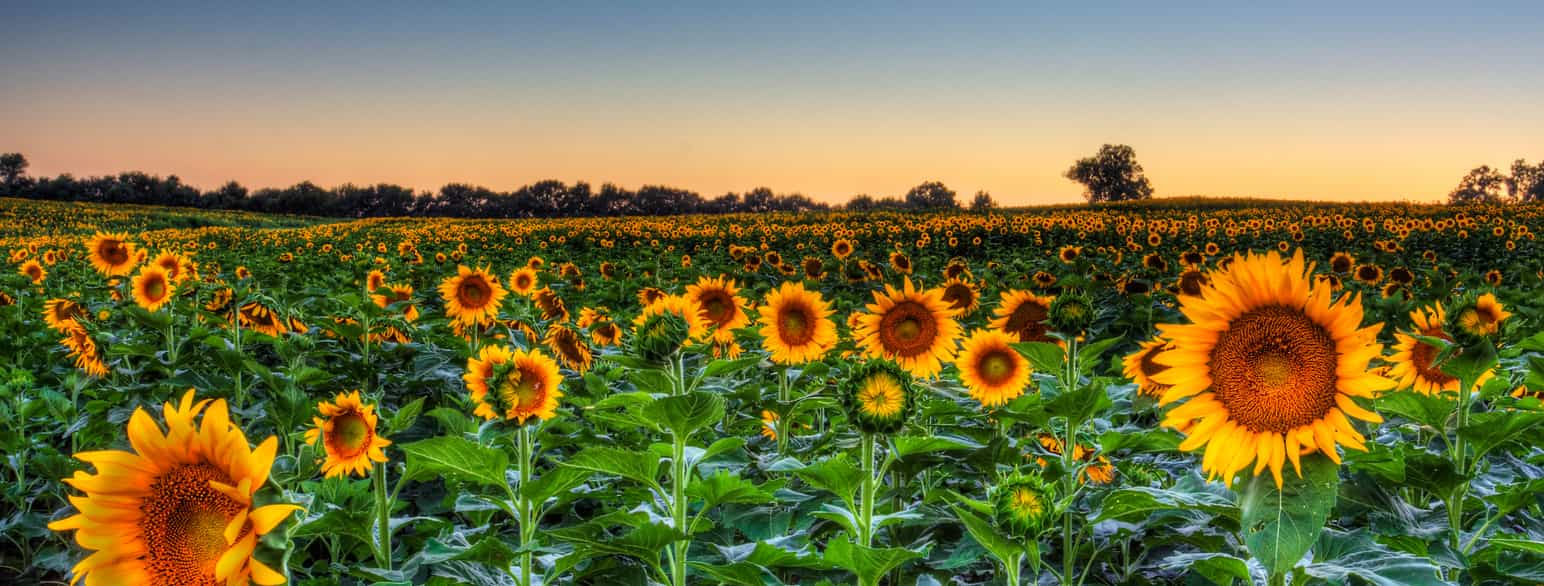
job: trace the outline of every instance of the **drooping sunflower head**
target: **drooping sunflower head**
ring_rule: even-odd
[[[592,351],[579,332],[565,325],[555,323],[549,326],[543,343],[554,352],[560,362],[566,367],[582,375],[589,370],[593,362],[593,355]]]
[[[722,277],[714,278],[703,276],[694,284],[687,287],[686,297],[696,301],[709,324],[715,339],[733,341],[733,330],[746,326],[750,320],[744,308],[746,304],[745,300],[738,296],[738,289],[734,280]]]
[[[775,412],[768,410],[761,410],[761,435],[771,441],[776,441],[777,437],[777,431],[776,426],[780,418]]]
[[[990,327],[1017,337],[1017,342],[1030,342],[1034,341],[1049,342],[1053,339],[1046,335],[1048,331],[1047,321],[1051,304],[1055,298],[1038,296],[1031,292],[1019,290],[1007,290],[1002,293],[1000,303],[994,311],[994,317],[990,323]]]
[[[74,301],[62,298],[55,298],[45,302],[43,312],[44,320],[48,327],[62,333],[67,333],[81,328],[81,324],[89,315],[84,308]]]
[[[512,272],[509,278],[510,287],[514,293],[524,296],[528,296],[539,287],[539,278],[535,269],[527,266],[516,270]]]
[[[122,276],[130,273],[139,260],[138,250],[134,244],[128,241],[126,234],[97,232],[87,244],[91,264],[101,273],[106,276]]]
[[[489,420],[503,419],[523,426],[532,416],[544,420],[552,418],[562,394],[560,387],[562,380],[557,363],[539,350],[518,350],[499,345],[489,345],[480,350],[478,356],[470,359],[463,377],[475,405],[474,414]]]
[[[866,306],[867,313],[862,314],[855,336],[866,356],[892,360],[915,376],[930,377],[939,373],[944,362],[952,359],[956,351],[956,342],[962,331],[955,317],[958,312],[949,308],[940,289],[918,291],[907,277],[901,290],[887,284],[885,292],[874,292],[875,303]]]
[[[973,314],[980,306],[980,297],[979,284],[958,277],[954,277],[947,280],[942,286],[942,296],[944,301],[948,303],[950,309],[956,311],[960,317],[967,317]]]
[[[316,407],[321,416],[313,419],[314,427],[306,431],[305,438],[308,444],[316,444],[319,440],[326,456],[322,469],[325,477],[330,478],[346,474],[361,476],[367,476],[374,462],[387,462],[383,449],[392,443],[377,434],[378,419],[374,405],[364,404],[357,390],[350,393],[338,393],[332,401],[320,401]]]
[[[853,366],[840,387],[840,395],[850,423],[864,433],[892,433],[900,430],[914,409],[915,393],[910,374],[889,360],[869,360]]]
[[[367,274],[365,286],[367,292],[373,292],[383,286],[386,282],[386,276],[384,272],[378,269],[373,269]]]
[[[1080,335],[1092,324],[1096,316],[1096,308],[1088,294],[1080,291],[1062,293],[1055,298],[1049,306],[1048,322],[1054,330],[1069,335]]]
[[[27,277],[29,281],[35,284],[41,284],[47,276],[47,272],[43,265],[36,260],[28,260],[19,267],[19,273]]]
[[[394,304],[405,304],[402,310],[404,319],[409,322],[415,321],[419,316],[419,312],[415,305],[411,304],[413,298],[414,290],[412,286],[407,284],[386,284],[376,288],[371,296],[372,301],[380,308],[387,308]]]
[[[449,277],[441,282],[439,289],[446,306],[446,313],[456,321],[465,325],[488,323],[496,319],[500,307],[507,292],[499,283],[496,277],[486,268],[474,269],[458,264],[457,274]]]
[[[1028,360],[1011,346],[1015,341],[1010,335],[997,330],[978,330],[963,342],[961,351],[955,362],[961,382],[967,387],[970,396],[988,408],[1000,406],[1020,396],[1030,381],[1031,369]]]
[[[136,409],[128,422],[128,438],[135,452],[109,450],[78,453],[75,457],[96,467],[95,474],[79,471],[63,482],[86,494],[72,499],[80,513],[48,525],[54,531],[74,530],[77,543],[96,552],[77,563],[73,570],[77,580],[84,576],[89,584],[148,584],[285,583],[285,577],[253,556],[260,539],[300,508],[286,503],[254,507],[253,496],[267,481],[277,448],[277,437],[269,437],[253,450],[239,427],[232,423],[224,400],[194,402],[194,391],[187,392],[179,405],[164,405],[165,433],[144,409]]]
[[[621,328],[613,321],[608,318],[595,322],[589,329],[591,340],[598,346],[614,346],[620,343],[622,332]]]
[[[651,362],[662,362],[694,341],[700,341],[708,337],[709,325],[699,305],[691,299],[680,295],[665,295],[644,308],[634,321],[634,332],[631,342],[635,355]]]
[[[1186,270],[1181,273],[1175,285],[1180,295],[1197,296],[1201,294],[1202,287],[1208,284],[1208,278],[1204,272],[1200,270],[1192,268]]]
[[[1156,398],[1161,397],[1170,386],[1156,381],[1152,378],[1169,368],[1156,361],[1156,357],[1169,346],[1167,341],[1161,338],[1156,337],[1142,343],[1136,351],[1123,358],[1124,375],[1138,385],[1138,390],[1140,394]]]
[[[132,280],[132,295],[136,304],[148,311],[153,312],[157,310],[173,299],[175,284],[164,269],[154,263],[144,266]]]
[[[70,350],[70,355],[74,360],[74,365],[88,376],[93,377],[102,377],[109,373],[109,368],[95,341],[84,328],[77,328],[65,332],[65,337],[61,340],[61,344]]]
[[[1189,399],[1168,411],[1164,425],[1188,430],[1188,437],[1179,447],[1184,452],[1206,447],[1201,467],[1211,476],[1231,484],[1234,476],[1253,462],[1255,475],[1268,467],[1280,487],[1282,462],[1289,459],[1300,474],[1300,457],[1317,451],[1339,464],[1338,445],[1365,450],[1364,438],[1347,417],[1378,423],[1382,418],[1358,405],[1353,398],[1368,398],[1394,384],[1367,366],[1383,349],[1376,339],[1381,323],[1362,328],[1363,309],[1359,297],[1342,297],[1337,303],[1326,285],[1313,282],[1300,249],[1286,262],[1276,252],[1238,256],[1215,275],[1200,297],[1181,297],[1181,309],[1191,323],[1159,325],[1162,336],[1172,344],[1154,359],[1169,368],[1152,376],[1154,381],[1171,386],[1159,400],[1166,405]]]
[[[786,365],[801,364],[819,359],[837,343],[836,326],[830,318],[833,312],[818,292],[806,290],[800,282],[786,282],[779,287],[769,292],[763,304],[758,308],[760,328],[759,332],[765,339],[764,344],[773,362]]]
[[[1037,474],[1015,473],[993,487],[990,494],[996,523],[1000,528],[1017,537],[1032,538],[1043,530],[1056,513],[1054,509],[1055,497],[1052,486]]]
[[[285,319],[272,309],[258,302],[250,302],[241,306],[238,311],[238,319],[241,327],[262,333],[269,336],[277,337],[288,332],[289,328]]]
[[[1507,311],[1494,294],[1488,292],[1480,295],[1468,294],[1456,301],[1447,314],[1447,330],[1461,346],[1468,347],[1492,343],[1499,332],[1502,323],[1513,314]]]
[[[551,287],[544,287],[532,293],[532,299],[541,313],[541,318],[545,320],[563,322],[569,320],[570,314],[565,302]]]

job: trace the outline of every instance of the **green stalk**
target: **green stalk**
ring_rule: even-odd
[[[775,426],[777,433],[777,447],[780,456],[786,456],[792,417],[792,413],[780,413],[779,418]],[[780,371],[778,377],[778,399],[780,403],[779,410],[791,400],[791,387],[788,374],[788,368],[784,367]]]
[[[689,533],[690,529],[687,525],[688,504],[685,499],[685,491],[690,478],[685,461],[685,451],[687,438],[672,431],[671,497],[670,506],[674,525],[685,537],[672,543],[669,553],[671,568],[671,578],[673,586],[685,586],[687,582],[686,570],[690,541]],[[686,393],[685,363],[684,356],[678,354],[673,363],[672,384],[672,395],[678,396]]]
[[[1010,586],[1018,586],[1020,583],[1020,574],[1023,554],[1016,554],[1006,561],[1004,559],[1006,584]]]
[[[376,555],[378,565],[386,570],[390,570],[392,566],[391,551],[391,533],[389,524],[390,510],[389,500],[386,490],[386,464],[382,462],[376,462],[374,468],[373,482],[378,539],[378,545]]]
[[[859,538],[862,545],[866,547],[872,547],[873,531],[873,517],[876,485],[874,471],[875,442],[873,433],[863,433],[861,441],[861,463],[863,474],[859,515],[860,519]]]
[[[1473,390],[1470,385],[1464,384],[1456,405],[1457,410],[1452,455],[1456,472],[1466,480],[1458,484],[1446,500],[1447,509],[1450,526],[1450,539],[1452,547],[1456,550],[1460,549],[1462,525],[1462,508],[1469,488],[1466,451],[1467,447],[1462,432],[1467,426],[1469,411],[1469,401]]]
[[[1062,443],[1062,454],[1063,473],[1061,481],[1066,505],[1063,522],[1063,568],[1062,581],[1065,585],[1074,583],[1072,578],[1075,564],[1075,539],[1072,522],[1073,510],[1073,495],[1076,488],[1076,474],[1074,456],[1076,441],[1074,423],[1071,417],[1067,417],[1065,424],[1065,436]],[[1068,339],[1064,392],[1071,393],[1075,391],[1079,376],[1077,368],[1077,341],[1075,336]]]
[[[518,435],[518,465],[520,493],[515,504],[519,514],[519,530],[520,538],[519,545],[522,550],[521,559],[521,586],[527,586],[531,584],[533,553],[527,548],[534,539],[536,521],[532,502],[525,495],[524,489],[531,480],[531,470],[534,447],[534,442],[528,425],[521,425]]]

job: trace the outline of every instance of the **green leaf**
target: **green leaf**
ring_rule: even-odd
[[[690,562],[690,566],[696,571],[706,575],[718,583],[739,586],[764,586],[768,579],[780,584],[769,570],[761,566],[745,562],[726,564],[695,562]]]
[[[1172,488],[1134,487],[1118,489],[1107,494],[1103,500],[1096,521],[1144,517],[1160,511],[1181,510],[1198,510],[1235,519],[1241,514],[1232,500],[1216,492],[1209,491],[1206,483],[1199,476],[1192,474],[1181,478]]]
[[[541,476],[534,479],[526,486],[521,487],[521,494],[535,503],[540,504],[555,496],[569,491],[584,482],[592,473],[587,470],[560,466],[544,472]]]
[[[1544,541],[1529,539],[1518,537],[1507,537],[1497,536],[1487,540],[1490,547],[1497,547],[1505,549],[1544,555]]]
[[[1438,567],[1425,558],[1391,550],[1376,541],[1365,531],[1343,532],[1333,529],[1326,529],[1314,545],[1314,561],[1303,570],[1310,576],[1336,583],[1349,583],[1352,576],[1376,586],[1406,586],[1447,584],[1437,575]]]
[[[1453,415],[1455,408],[1454,399],[1443,398],[1443,396],[1429,396],[1411,391],[1402,391],[1383,395],[1376,400],[1376,407],[1380,412],[1391,413],[1433,429],[1445,429],[1446,421]]]
[[[489,535],[470,545],[446,543],[436,539],[430,539],[424,546],[419,559],[425,564],[435,564],[453,561],[467,561],[485,564],[501,570],[506,569],[518,554],[506,544],[495,536]]]
[[[720,377],[744,370],[757,365],[761,363],[763,359],[761,356],[749,356],[733,360],[727,360],[721,359],[710,362],[705,368],[703,374],[704,377]]]
[[[1064,390],[1048,400],[1045,405],[1046,412],[1052,416],[1067,417],[1078,423],[1089,420],[1093,415],[1107,409],[1113,403],[1106,391],[1107,379],[1097,378],[1091,384],[1081,385],[1069,392]]]
[[[829,542],[824,553],[824,559],[828,562],[845,569],[858,576],[860,584],[877,584],[880,577],[911,560],[922,557],[922,553],[900,548],[877,548],[861,546],[838,536]]]
[[[848,459],[845,453],[830,457],[807,466],[793,470],[796,475],[815,488],[835,494],[848,504],[849,509],[853,508],[854,494],[862,484],[864,473],[860,468]]]
[[[1018,563],[1019,557],[1025,555],[1026,549],[1025,545],[1017,539],[999,532],[993,524],[985,520],[968,510],[957,506],[951,506],[956,516],[965,527],[973,539],[984,548],[995,556],[999,562],[1005,566]]]
[[[681,437],[686,437],[723,419],[725,408],[724,398],[719,395],[703,392],[694,392],[683,395],[662,397],[643,407],[642,415],[647,419],[656,422],[664,429],[668,430]]]
[[[460,437],[442,436],[402,445],[402,449],[406,456],[406,477],[419,481],[433,477],[458,480],[486,485],[502,486],[506,484],[507,455],[501,450],[482,446]]]
[[[1473,458],[1476,462],[1491,450],[1505,444],[1544,421],[1544,413],[1525,411],[1512,411],[1508,412],[1497,412],[1475,413],[1470,416],[1466,426],[1458,433],[1467,440],[1473,452]]]
[[[589,471],[614,475],[638,482],[658,491],[660,487],[657,480],[659,475],[660,457],[650,453],[626,450],[603,446],[593,446],[581,450],[566,461],[562,462],[563,466]]]
[[[391,432],[396,432],[404,430],[412,426],[422,411],[425,402],[425,398],[421,397],[397,409],[388,423],[387,430]]]
[[[1240,495],[1242,530],[1248,550],[1272,573],[1284,573],[1295,565],[1317,540],[1336,501],[1339,481],[1338,466],[1323,455],[1313,455],[1302,460],[1302,478],[1288,471],[1284,475],[1284,486],[1278,490],[1271,475],[1254,476],[1248,480]]]
[[[721,504],[763,504],[775,502],[774,492],[782,486],[782,481],[772,481],[760,486],[727,470],[720,470],[714,474],[690,484],[686,490],[687,496],[704,502],[707,509]]]
[[[1065,363],[1066,351],[1061,347],[1055,344],[1047,342],[1025,342],[1012,344],[1014,348],[1027,358],[1035,371],[1057,376],[1066,368]]]
[[[1246,584],[1253,583],[1246,561],[1237,557],[1222,553],[1184,553],[1169,556],[1160,563],[1162,567],[1185,568],[1200,575],[1215,584],[1230,585],[1236,580]]]
[[[956,436],[938,435],[925,437],[911,436],[897,436],[892,438],[892,445],[893,455],[898,459],[903,459],[915,455],[954,451],[970,451],[983,448],[983,445],[967,438]]]

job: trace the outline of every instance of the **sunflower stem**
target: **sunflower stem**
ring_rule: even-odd
[[[779,413],[779,418],[776,424],[778,452],[780,456],[787,456],[788,437],[790,429],[791,413]],[[778,377],[778,392],[779,410],[790,402],[791,396],[788,368],[784,367],[780,371]]]
[[[387,470],[385,462],[376,462],[374,466],[373,487],[378,538],[378,543],[376,555],[377,565],[387,570],[392,570],[390,518],[390,503],[386,490],[386,478]]]
[[[1063,468],[1061,482],[1066,505],[1063,517],[1063,566],[1062,583],[1067,584],[1079,583],[1072,578],[1075,565],[1075,536],[1072,522],[1076,484],[1076,475],[1074,453],[1076,449],[1075,422],[1071,415],[1065,418],[1065,435],[1062,442],[1061,451]],[[1080,376],[1077,366],[1077,340],[1075,335],[1068,340],[1067,348],[1066,371],[1063,392],[1074,393]]]
[[[533,555],[529,548],[534,538],[536,520],[531,500],[525,496],[525,488],[531,480],[531,472],[534,444],[529,425],[521,425],[518,435],[518,452],[519,489],[515,504],[520,518],[518,519],[520,539],[519,546],[521,550],[521,586],[530,586],[531,582]]]
[[[859,536],[861,544],[866,547],[872,547],[873,531],[873,515],[875,503],[875,479],[874,466],[875,444],[874,433],[863,433],[861,441],[861,463],[863,475],[859,516]]]

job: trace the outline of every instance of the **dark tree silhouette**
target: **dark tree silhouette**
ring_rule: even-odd
[[[970,209],[976,211],[986,211],[994,209],[999,206],[988,192],[981,190],[976,193],[970,205]]]
[[[1127,145],[1115,145],[1105,144],[1094,156],[1078,160],[1065,173],[1066,178],[1085,185],[1085,198],[1091,203],[1148,199],[1152,196],[1153,189],[1140,164],[1136,160],[1133,148]]]
[[[906,207],[916,209],[937,209],[958,208],[959,204],[956,200],[956,192],[946,187],[943,183],[935,181],[929,181],[914,187],[905,194],[904,199]]]
[[[1473,169],[1466,175],[1449,195],[1449,203],[1457,204],[1483,202],[1493,202],[1499,200],[1503,189],[1507,183],[1507,178],[1498,171],[1486,165],[1482,165]]]
[[[28,180],[26,173],[29,163],[21,153],[6,153],[0,155],[0,184],[4,184],[0,189],[5,194],[10,194],[16,191],[24,189]]]
[[[1519,158],[1514,161],[1511,168],[1511,176],[1507,178],[1506,184],[1509,197],[1517,201],[1526,202],[1537,202],[1544,201],[1544,159],[1535,165],[1530,165],[1523,159]]]

